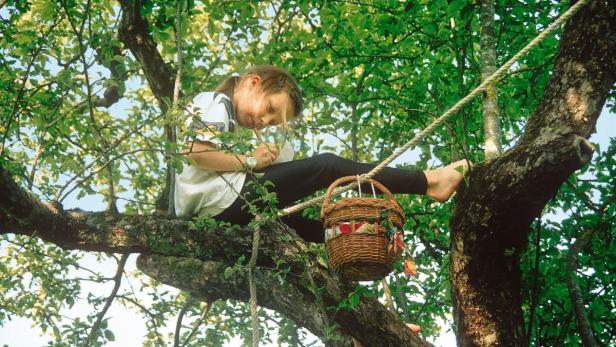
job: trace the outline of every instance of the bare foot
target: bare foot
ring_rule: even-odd
[[[410,323],[406,323],[406,325],[411,332],[416,333],[420,332],[421,331],[421,327],[417,325]]]
[[[430,170],[424,171],[428,184],[426,195],[437,201],[442,203],[447,201],[453,194],[462,180],[464,175],[468,171],[469,163],[465,160],[459,160],[444,167],[434,170]]]

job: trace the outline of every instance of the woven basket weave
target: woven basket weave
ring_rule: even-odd
[[[404,220],[404,214],[401,208],[390,191],[377,181],[369,180],[369,182],[381,192],[385,194],[385,198],[348,198],[331,203],[331,195],[334,189],[340,184],[356,180],[356,176],[347,176],[334,181],[328,189],[324,199],[321,215],[325,229],[333,228],[342,223],[352,223],[354,232],[354,223],[364,221],[374,225],[375,233],[363,233],[353,232],[336,236],[326,242],[325,246],[330,265],[335,272],[345,279],[357,281],[377,280],[386,276],[393,269],[393,264],[400,258],[401,252],[388,252],[388,246],[390,242],[384,227],[379,224],[382,211],[389,210],[390,217],[393,224],[399,230],[403,230]]]

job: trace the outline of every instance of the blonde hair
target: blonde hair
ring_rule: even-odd
[[[295,80],[285,69],[269,65],[264,65],[260,66],[256,66],[246,71],[240,76],[230,76],[217,86],[216,91],[226,94],[231,99],[235,88],[238,85],[246,78],[253,75],[260,76],[260,87],[265,95],[277,93],[282,91],[286,92],[289,96],[293,105],[294,112],[293,117],[299,119],[303,106],[301,92]],[[287,120],[285,114],[285,124]]]

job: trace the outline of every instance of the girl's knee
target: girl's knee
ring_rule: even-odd
[[[321,175],[330,180],[334,180],[341,176],[345,175],[348,170],[349,164],[348,160],[337,155],[332,153],[323,153],[317,155],[313,157],[314,161],[314,166],[320,176]],[[328,182],[327,184],[332,183]]]
[[[322,153],[315,156],[314,157],[317,162],[320,162],[325,164],[329,164],[344,160],[343,158],[333,153]]]

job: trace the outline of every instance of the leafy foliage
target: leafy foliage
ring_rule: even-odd
[[[277,1],[263,2],[191,0],[182,3],[182,104],[201,91],[213,89],[223,77],[253,64],[275,64],[287,68],[301,84],[307,105],[302,124],[293,130],[299,158],[330,150],[346,157],[372,162],[383,159],[474,87],[479,80],[479,21],[477,1]],[[136,58],[124,50],[117,36],[122,12],[116,3],[103,0],[82,1],[10,0],[0,10],[0,112],[1,165],[11,170],[25,187],[44,200],[57,199],[68,207],[81,206],[80,199],[115,204],[126,214],[151,214],[163,186],[165,154],[178,149],[165,141],[164,125],[177,123],[172,113],[162,114]],[[560,190],[532,234],[523,261],[525,304],[531,345],[580,345],[564,280],[565,260],[571,241],[582,236],[590,241],[580,254],[578,278],[597,338],[606,343],[615,340],[614,237],[614,188],[616,142],[612,141],[589,166]],[[15,317],[27,318],[50,338],[50,345],[74,345],[84,339],[108,295],[82,293],[82,281],[111,281],[94,270],[84,279],[70,275],[82,267],[84,252],[63,250],[35,239],[8,235],[0,239],[0,325]],[[421,325],[423,337],[430,340],[441,334],[437,318],[450,323],[448,218],[452,207],[405,195],[399,199],[408,217],[406,238],[421,274],[411,281],[403,277],[401,265],[389,279],[396,313],[404,320]],[[529,53],[499,85],[499,107],[505,148],[513,145],[540,99],[547,82],[558,47],[557,38],[551,38]],[[466,157],[476,162],[483,160],[481,107],[477,100],[425,140],[417,150],[416,166],[424,168]],[[191,304],[180,339],[193,346],[220,345],[238,335],[246,344],[250,339],[249,309],[243,303],[217,302],[206,308]],[[116,302],[143,315],[146,328],[143,346],[167,345],[174,335],[166,330],[189,297],[135,274],[129,275],[150,298],[144,299],[126,288],[117,295]],[[534,3],[497,1],[497,61],[502,63],[552,21],[554,14],[569,6],[564,0]],[[176,2],[165,0],[144,1],[141,11],[162,57],[173,69]],[[298,346],[310,338],[286,318],[260,311],[263,342]],[[362,295],[383,296],[382,287],[374,284],[359,287],[341,306],[351,310]],[[88,302],[90,311],[65,320],[62,313],[82,301]],[[105,319],[97,345],[115,339]],[[115,87],[119,100],[103,106],[109,87]],[[272,206],[276,200],[264,188],[263,199]],[[211,222],[196,220],[196,230]],[[318,211],[313,208],[305,213],[317,217]],[[191,335],[192,327],[206,326]]]

